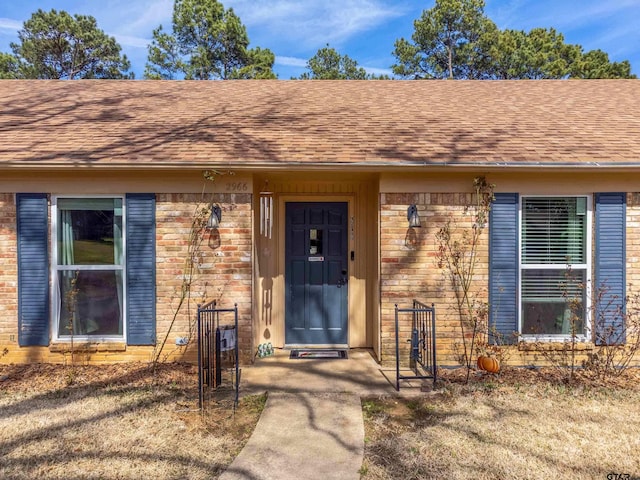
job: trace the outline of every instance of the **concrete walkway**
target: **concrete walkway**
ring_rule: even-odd
[[[254,365],[242,368],[240,386],[241,396],[268,392],[267,403],[255,430],[245,447],[225,472],[220,476],[220,480],[317,479],[359,479],[364,449],[364,428],[360,397],[371,395],[394,395],[395,369],[383,370],[367,350],[351,350],[348,360],[290,360],[288,351],[277,350],[275,356],[257,360]],[[421,382],[412,384],[404,383],[402,395],[420,393]]]
[[[364,429],[360,399],[356,394],[285,393],[275,392],[268,395],[267,403],[255,430],[247,444],[225,473],[220,476],[220,480],[243,479],[275,480],[280,479],[334,479],[339,480],[358,479],[364,451]]]

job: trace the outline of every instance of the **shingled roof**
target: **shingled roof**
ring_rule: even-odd
[[[85,81],[24,81],[0,80],[0,168],[93,166],[149,168],[153,167],[176,168],[212,166],[257,167],[339,166],[343,168],[392,168],[413,166],[564,167],[640,166],[640,80],[537,81]]]

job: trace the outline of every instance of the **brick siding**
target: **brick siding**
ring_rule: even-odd
[[[429,304],[435,303],[437,323],[437,364],[456,364],[455,356],[459,347],[460,329],[455,299],[444,270],[438,267],[436,234],[449,220],[459,228],[453,230],[460,234],[471,226],[472,215],[465,214],[464,206],[471,202],[471,194],[461,193],[436,193],[404,194],[386,193],[381,195],[381,328],[382,358],[383,364],[395,360],[395,338],[394,309],[396,303],[401,308],[410,308],[413,299]],[[483,301],[487,301],[488,271],[488,230],[484,231],[478,249],[478,262],[475,276],[476,280],[474,293]],[[409,314],[400,318],[399,326],[400,334],[401,362],[405,364],[409,357],[409,344],[405,341],[411,337],[411,320]],[[416,203],[421,221],[421,228],[408,229],[407,207]]]
[[[16,215],[15,194],[1,193],[0,198],[0,317],[0,358],[3,358],[3,349],[12,344],[17,344],[17,264]]]
[[[212,200],[222,206],[222,220],[219,229],[202,231],[204,238],[194,260],[195,267],[190,297],[183,304],[172,328],[163,355],[179,356],[185,353],[184,359],[195,361],[197,305],[215,299],[221,308],[232,308],[237,302],[239,313],[239,333],[241,357],[245,359],[250,358],[252,347],[252,273],[251,194],[216,194]],[[202,202],[199,194],[163,194],[157,196],[156,264],[157,290],[157,321],[158,341],[162,341],[172,322],[180,302],[183,277],[186,273],[191,226],[196,210],[207,206],[208,202]],[[186,353],[174,343],[177,336],[187,336],[191,341]]]

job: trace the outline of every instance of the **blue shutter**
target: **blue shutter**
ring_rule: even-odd
[[[518,297],[517,293],[518,285],[518,268],[519,264],[518,253],[518,222],[519,198],[517,193],[495,193],[495,200],[492,204],[489,221],[489,316],[491,329],[500,334],[502,343],[514,343],[517,339],[514,334],[518,332]]]
[[[626,193],[597,193],[596,198],[595,221],[595,284],[592,293],[599,299],[595,318],[595,344],[616,344],[625,342],[623,323],[623,316],[625,305],[626,261],[626,244],[625,240],[626,226]]]
[[[127,344],[132,345],[154,345],[156,333],[156,274],[155,270],[156,262],[155,233],[155,194],[127,194],[126,199],[126,248],[127,310]]]
[[[50,331],[49,268],[48,229],[48,203],[46,194],[20,194],[16,194],[17,221],[18,288],[18,340],[20,346],[48,346]]]

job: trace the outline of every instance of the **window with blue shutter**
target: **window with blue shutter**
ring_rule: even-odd
[[[48,225],[48,202],[46,194],[24,194],[20,193],[16,195],[17,221],[18,288],[18,340],[20,346],[45,346],[49,344],[50,331],[49,270]]]
[[[494,201],[491,208],[489,222],[489,281],[490,333],[498,334],[500,343],[513,343],[517,340],[518,324],[518,221],[519,198],[517,193],[496,193]]]
[[[142,194],[127,194],[126,199],[126,267],[127,289],[127,343],[131,345],[154,345],[156,334],[156,275],[155,271],[156,261],[155,234],[155,194]]]
[[[65,341],[72,333],[75,338],[99,339],[123,338],[125,327],[127,332],[127,343],[133,345],[155,345],[155,194],[131,194],[126,196],[126,224],[123,223],[122,199],[115,197],[61,197],[52,199],[52,227],[53,256],[50,262],[48,199],[47,194],[16,194],[18,261],[18,338],[20,346],[49,345],[51,314],[53,310],[54,337]],[[54,288],[50,289],[50,278]],[[126,316],[124,310],[126,295]]]
[[[526,197],[522,199],[522,225],[519,224],[519,198],[517,194],[496,193],[490,216],[489,276],[490,326],[498,333],[508,337],[522,325],[521,334],[546,335],[551,338],[571,334],[566,321],[571,318],[577,319],[578,335],[587,334],[589,326],[583,321],[587,316],[588,298],[597,298],[593,321],[595,328],[592,337],[596,344],[620,344],[625,342],[623,326],[626,289],[626,195],[622,193],[600,193],[595,196],[594,256],[595,260],[593,293],[589,294],[590,262],[589,197]],[[536,322],[542,331],[534,331]]]
[[[596,344],[621,344],[625,342],[624,319],[626,288],[626,243],[625,239],[626,227],[626,193],[597,193],[596,197],[595,220],[595,282],[594,289],[598,301],[596,307],[594,340]]]

